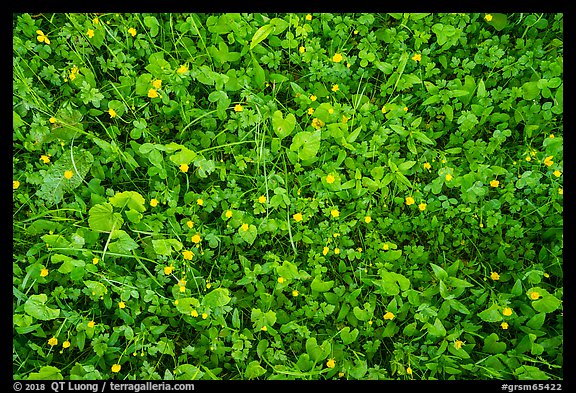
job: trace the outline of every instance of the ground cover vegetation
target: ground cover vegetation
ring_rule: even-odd
[[[563,379],[563,341],[563,18],[562,14],[488,13],[418,14],[14,14],[13,19],[13,373],[16,379],[528,379]]]

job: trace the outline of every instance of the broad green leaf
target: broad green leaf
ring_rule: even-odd
[[[382,258],[383,260],[388,262],[393,261],[399,259],[402,255],[402,250],[391,250],[387,251],[382,254]]]
[[[355,341],[359,333],[358,329],[355,328],[354,330],[350,331],[350,327],[345,327],[340,333],[340,335],[344,345],[346,345],[350,344]]]
[[[58,263],[62,262],[58,270],[61,274],[68,274],[72,272],[76,268],[83,267],[87,264],[83,261],[74,259],[65,255],[59,254],[54,254],[50,260],[54,263]]]
[[[258,88],[262,89],[264,88],[265,78],[265,74],[264,70],[257,61],[253,58],[254,77],[254,81],[255,81]]]
[[[438,280],[444,280],[448,279],[448,273],[441,267],[435,264],[431,263],[430,264],[431,268],[432,267],[434,274]]]
[[[487,23],[491,25],[498,31],[500,31],[506,27],[508,23],[507,16],[506,14],[500,13],[494,13],[490,15],[492,15],[492,20]]]
[[[255,225],[251,224],[250,223],[247,230],[244,230],[242,227],[238,228],[238,233],[242,239],[248,243],[250,245],[252,245],[256,238],[258,233],[258,231]]]
[[[483,352],[485,352],[493,354],[503,353],[506,349],[506,344],[503,342],[498,342],[499,338],[497,334],[493,333],[486,337],[484,341]]]
[[[534,315],[525,325],[529,327],[536,330],[540,329],[543,325],[545,321],[546,316],[546,312],[541,312],[539,313]]]
[[[54,319],[59,317],[60,313],[60,309],[54,309],[49,307],[45,304],[47,301],[47,295],[43,294],[37,295],[31,295],[28,299],[24,305],[24,311],[29,315],[37,319],[46,321]]]
[[[273,113],[272,119],[272,126],[274,131],[278,138],[282,139],[290,135],[295,126],[296,122],[295,116],[291,113],[284,118],[281,111],[278,110]]]
[[[255,360],[252,360],[247,366],[244,374],[249,380],[252,379],[257,378],[261,376],[266,373],[266,369],[262,367],[259,361]]]
[[[111,235],[110,239],[115,241],[111,242],[108,247],[111,252],[122,254],[130,254],[132,250],[138,248],[139,246],[125,231],[121,230],[114,230]]]
[[[306,352],[314,362],[319,363],[330,355],[331,350],[331,346],[330,342],[326,340],[322,342],[319,346],[315,337],[309,337],[306,342]]]
[[[92,155],[89,151],[74,147],[71,151],[67,151],[52,165],[49,168],[43,176],[43,182],[40,188],[35,194],[44,200],[47,206],[51,206],[60,202],[63,198],[65,194],[75,189],[82,184],[93,163],[94,159]],[[69,180],[64,175],[66,171],[72,171],[73,175]]]
[[[312,291],[320,292],[324,292],[328,291],[332,288],[334,284],[334,280],[326,281],[322,281],[322,279],[317,276],[312,280],[311,287]]]
[[[265,312],[263,312],[258,308],[252,309],[251,314],[251,320],[253,323],[255,329],[260,330],[264,326],[270,327],[274,325],[276,321],[276,313],[272,310]]]
[[[269,34],[273,31],[274,27],[272,24],[268,24],[261,27],[257,30],[252,38],[250,45],[250,50],[251,50],[257,45],[265,39],[267,38]]]
[[[182,243],[175,239],[152,239],[152,245],[156,253],[160,255],[170,256],[173,251],[180,251],[183,247]]]
[[[221,307],[229,303],[231,299],[229,295],[229,289],[221,287],[223,288],[217,288],[205,295],[202,301],[202,304],[206,305],[211,308],[217,307]]]
[[[200,303],[198,299],[191,297],[187,297],[189,298],[182,298],[178,299],[178,301],[176,305],[177,310],[181,313],[188,315],[190,315],[193,310],[197,310],[200,306]]]
[[[135,91],[136,95],[147,96],[148,92],[151,87],[152,75],[148,73],[144,73],[138,77],[136,81]]]
[[[29,374],[27,380],[62,380],[64,379],[60,371],[57,367],[51,366],[42,366],[38,372],[33,372]]]
[[[415,138],[424,143],[429,145],[433,145],[436,143],[423,133],[419,131],[413,131],[412,134]]]
[[[396,295],[400,293],[400,290],[404,291],[409,289],[410,282],[407,278],[402,275],[398,273],[385,271],[380,272],[381,280],[374,280],[373,283],[376,284],[383,293],[387,295]]]
[[[527,82],[522,85],[522,89],[523,97],[526,100],[532,100],[538,97],[540,93],[540,90],[538,86],[538,82],[532,81],[534,82]]]
[[[160,25],[156,17],[152,16],[145,16],[144,19],[144,24],[148,29],[148,31],[151,37],[153,37],[157,36],[159,31]]]
[[[123,220],[120,213],[114,213],[112,205],[109,203],[101,203],[93,206],[89,211],[89,215],[88,222],[91,229],[96,231],[107,232],[120,228],[123,224]]]
[[[541,313],[549,313],[554,311],[560,307],[561,301],[552,294],[546,294],[538,300],[533,301],[532,305],[535,310]]]
[[[89,280],[85,280],[84,283],[90,295],[96,297],[100,297],[106,294],[107,294],[107,289],[102,283],[95,281]]]
[[[205,373],[195,366],[190,364],[180,364],[176,369],[174,373],[175,380],[200,380]]]
[[[364,377],[368,370],[368,365],[366,360],[356,360],[356,364],[351,368],[350,369],[349,374],[350,372],[350,377],[356,380],[360,380]],[[390,326],[392,325],[387,325]]]
[[[485,322],[493,323],[494,322],[499,322],[503,320],[503,318],[502,314],[501,307],[494,303],[491,307],[479,313],[478,314],[478,318],[479,317]]]
[[[354,316],[359,320],[362,321],[368,321],[372,317],[371,313],[366,310],[361,308],[357,306],[356,305],[353,309]]]
[[[468,308],[462,303],[459,301],[455,299],[451,299],[447,301],[453,309],[463,314],[469,314],[470,312]]]
[[[143,212],[147,209],[144,205],[145,201],[142,195],[137,192],[133,191],[126,191],[117,193],[112,197],[109,198],[109,202],[115,207],[122,209],[127,208],[135,210],[139,212]]]
[[[321,132],[322,131],[318,130],[314,132],[310,132],[304,131],[299,133],[294,136],[290,149],[292,151],[297,151],[300,159],[304,161],[314,158],[319,150],[320,146],[321,136]]]

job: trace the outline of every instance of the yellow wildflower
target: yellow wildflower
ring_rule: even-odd
[[[490,278],[493,280],[498,280],[500,279],[500,275],[496,272],[491,272]]]
[[[562,172],[558,170],[556,170],[552,173],[557,177],[560,177],[562,174]]]
[[[41,161],[45,164],[49,163],[50,161],[50,159],[48,155],[41,155],[40,158]]]
[[[499,186],[499,181],[497,180],[493,180],[491,181],[490,182],[490,186],[495,188]]]
[[[343,58],[341,54],[337,53],[333,56],[332,60],[337,63],[342,61]]]
[[[189,166],[187,164],[183,163],[179,166],[179,168],[181,171],[186,173],[189,169]]]
[[[115,364],[111,367],[111,371],[114,373],[118,373],[121,369],[121,365],[117,364]]]
[[[409,196],[407,197],[406,197],[405,201],[406,205],[411,205],[415,203],[415,201],[413,197]]]
[[[163,269],[163,271],[165,275],[169,275],[173,272],[174,268],[174,267],[170,265],[171,266],[165,266]]]
[[[423,167],[428,170],[432,169],[431,168],[431,164],[427,162],[423,164]]]
[[[329,250],[329,247],[325,246],[323,249],[322,253],[324,256],[328,254]]]
[[[331,89],[334,93],[335,92],[339,90],[339,86],[338,84],[334,84]]]
[[[300,293],[296,290],[294,290],[293,289],[292,294],[293,297],[297,297],[299,294]]]
[[[54,346],[58,344],[58,342],[57,338],[53,336],[54,337],[52,337],[48,340],[48,344],[51,346]]]
[[[417,62],[421,61],[421,54],[416,54],[412,57],[412,61],[413,60]]]
[[[241,229],[244,231],[248,231],[249,229],[249,224],[245,223],[243,225],[242,223]]]
[[[535,300],[539,299],[540,295],[537,291],[534,291],[530,294],[530,298],[533,300]]]
[[[201,242],[201,238],[200,234],[196,233],[198,234],[193,235],[191,239],[192,242],[196,244],[197,244]]]
[[[90,39],[93,38],[94,34],[94,30],[92,29],[88,29],[87,33],[86,33]]]
[[[507,307],[505,308],[504,308],[502,312],[504,316],[511,316],[513,312],[511,308]]]
[[[87,327],[90,328],[94,328],[95,324],[96,323],[92,320],[93,321],[88,322]]]
[[[20,184],[20,182],[16,180],[17,181],[13,181],[13,188],[14,190],[19,188]]]
[[[493,18],[494,17],[490,14],[486,14],[485,17],[484,17],[487,22],[490,22]]]
[[[226,219],[227,218],[231,218],[233,216],[233,212],[231,210],[227,210],[225,214]]]
[[[311,14],[307,14],[305,18],[307,21],[311,21],[312,20],[312,16]]]
[[[300,46],[299,48],[299,52],[302,53],[306,52],[305,51],[305,47],[304,46]]]
[[[329,185],[330,184],[334,183],[335,179],[335,178],[332,174],[328,174],[326,177],[326,181]]]
[[[330,212],[331,216],[336,218],[339,217],[339,211],[336,209],[332,209]]]
[[[193,221],[189,220],[186,222],[186,226],[190,229],[192,229],[194,224]]]
[[[115,110],[111,108],[108,111],[109,114],[111,118],[113,118],[117,116],[117,114]]]
[[[198,314],[197,310],[193,309],[192,311],[191,309],[191,316],[194,317],[198,317],[199,314]]]
[[[266,197],[263,195],[261,195],[258,199],[259,203],[263,203],[262,204],[266,202]]]
[[[315,101],[317,100],[317,96],[313,95],[312,95],[309,97],[311,101]]]
[[[67,340],[62,343],[62,347],[65,349],[70,347],[71,345],[71,343]]]
[[[49,274],[49,270],[46,268],[42,268],[44,269],[41,269],[40,275],[41,277],[45,277]]]
[[[364,219],[365,223],[369,224],[372,220],[371,216],[365,216]]]
[[[118,306],[120,309],[124,309],[126,306],[126,305],[124,301],[120,301],[118,304]]]
[[[68,170],[64,172],[64,177],[69,180],[70,179],[73,177],[74,173],[73,171],[69,170]]]
[[[554,156],[549,156],[545,158],[544,163],[547,166],[551,166],[553,163],[552,159],[553,157]]]
[[[449,181],[453,179],[453,177],[449,172],[445,177],[446,181]]]
[[[455,348],[457,349],[461,349],[462,345],[463,345],[463,341],[459,340],[456,340],[454,343]]]
[[[188,67],[185,65],[183,65],[179,67],[176,72],[181,75],[188,71]]]
[[[157,79],[153,81],[152,84],[153,85],[155,89],[160,89],[162,85],[162,80],[158,79]]]
[[[38,41],[40,42],[44,42],[44,43],[49,45],[50,43],[50,41],[46,35],[40,30],[36,30],[37,38]]]
[[[298,222],[302,221],[303,217],[301,213],[297,213],[293,215],[294,220],[297,222]]]
[[[243,106],[240,104],[236,104],[234,107],[234,111],[236,112],[240,112],[243,111]]]
[[[154,198],[150,200],[150,206],[155,207],[157,206],[158,202],[158,200]]]
[[[137,33],[135,28],[132,27],[128,29],[128,33],[132,35],[133,38]]]
[[[159,96],[157,91],[153,88],[152,88],[150,89],[149,89],[148,93],[148,97],[151,98],[157,98]]]
[[[281,284],[284,283],[285,280],[284,277],[278,277],[277,281]]]
[[[184,259],[188,260],[192,260],[194,253],[192,251],[188,250],[184,250],[182,253]]]
[[[335,367],[335,363],[336,363],[334,358],[329,358],[326,364],[327,367],[329,368],[333,368]]]
[[[510,325],[506,322],[502,322],[501,324],[501,328],[505,330],[507,330],[509,326]]]
[[[424,211],[426,209],[427,205],[427,204],[423,202],[418,205],[419,210]]]
[[[387,311],[389,312],[386,312],[384,316],[382,317],[386,320],[390,320],[394,319],[395,315],[391,312]]]
[[[203,206],[204,202],[202,198],[198,198],[200,199],[197,199],[197,203],[199,206]]]

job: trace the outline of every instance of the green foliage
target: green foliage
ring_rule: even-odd
[[[547,379],[563,380],[563,14],[516,13],[265,14],[261,13],[193,14],[20,14],[13,15],[13,379],[140,380],[253,379]]]

